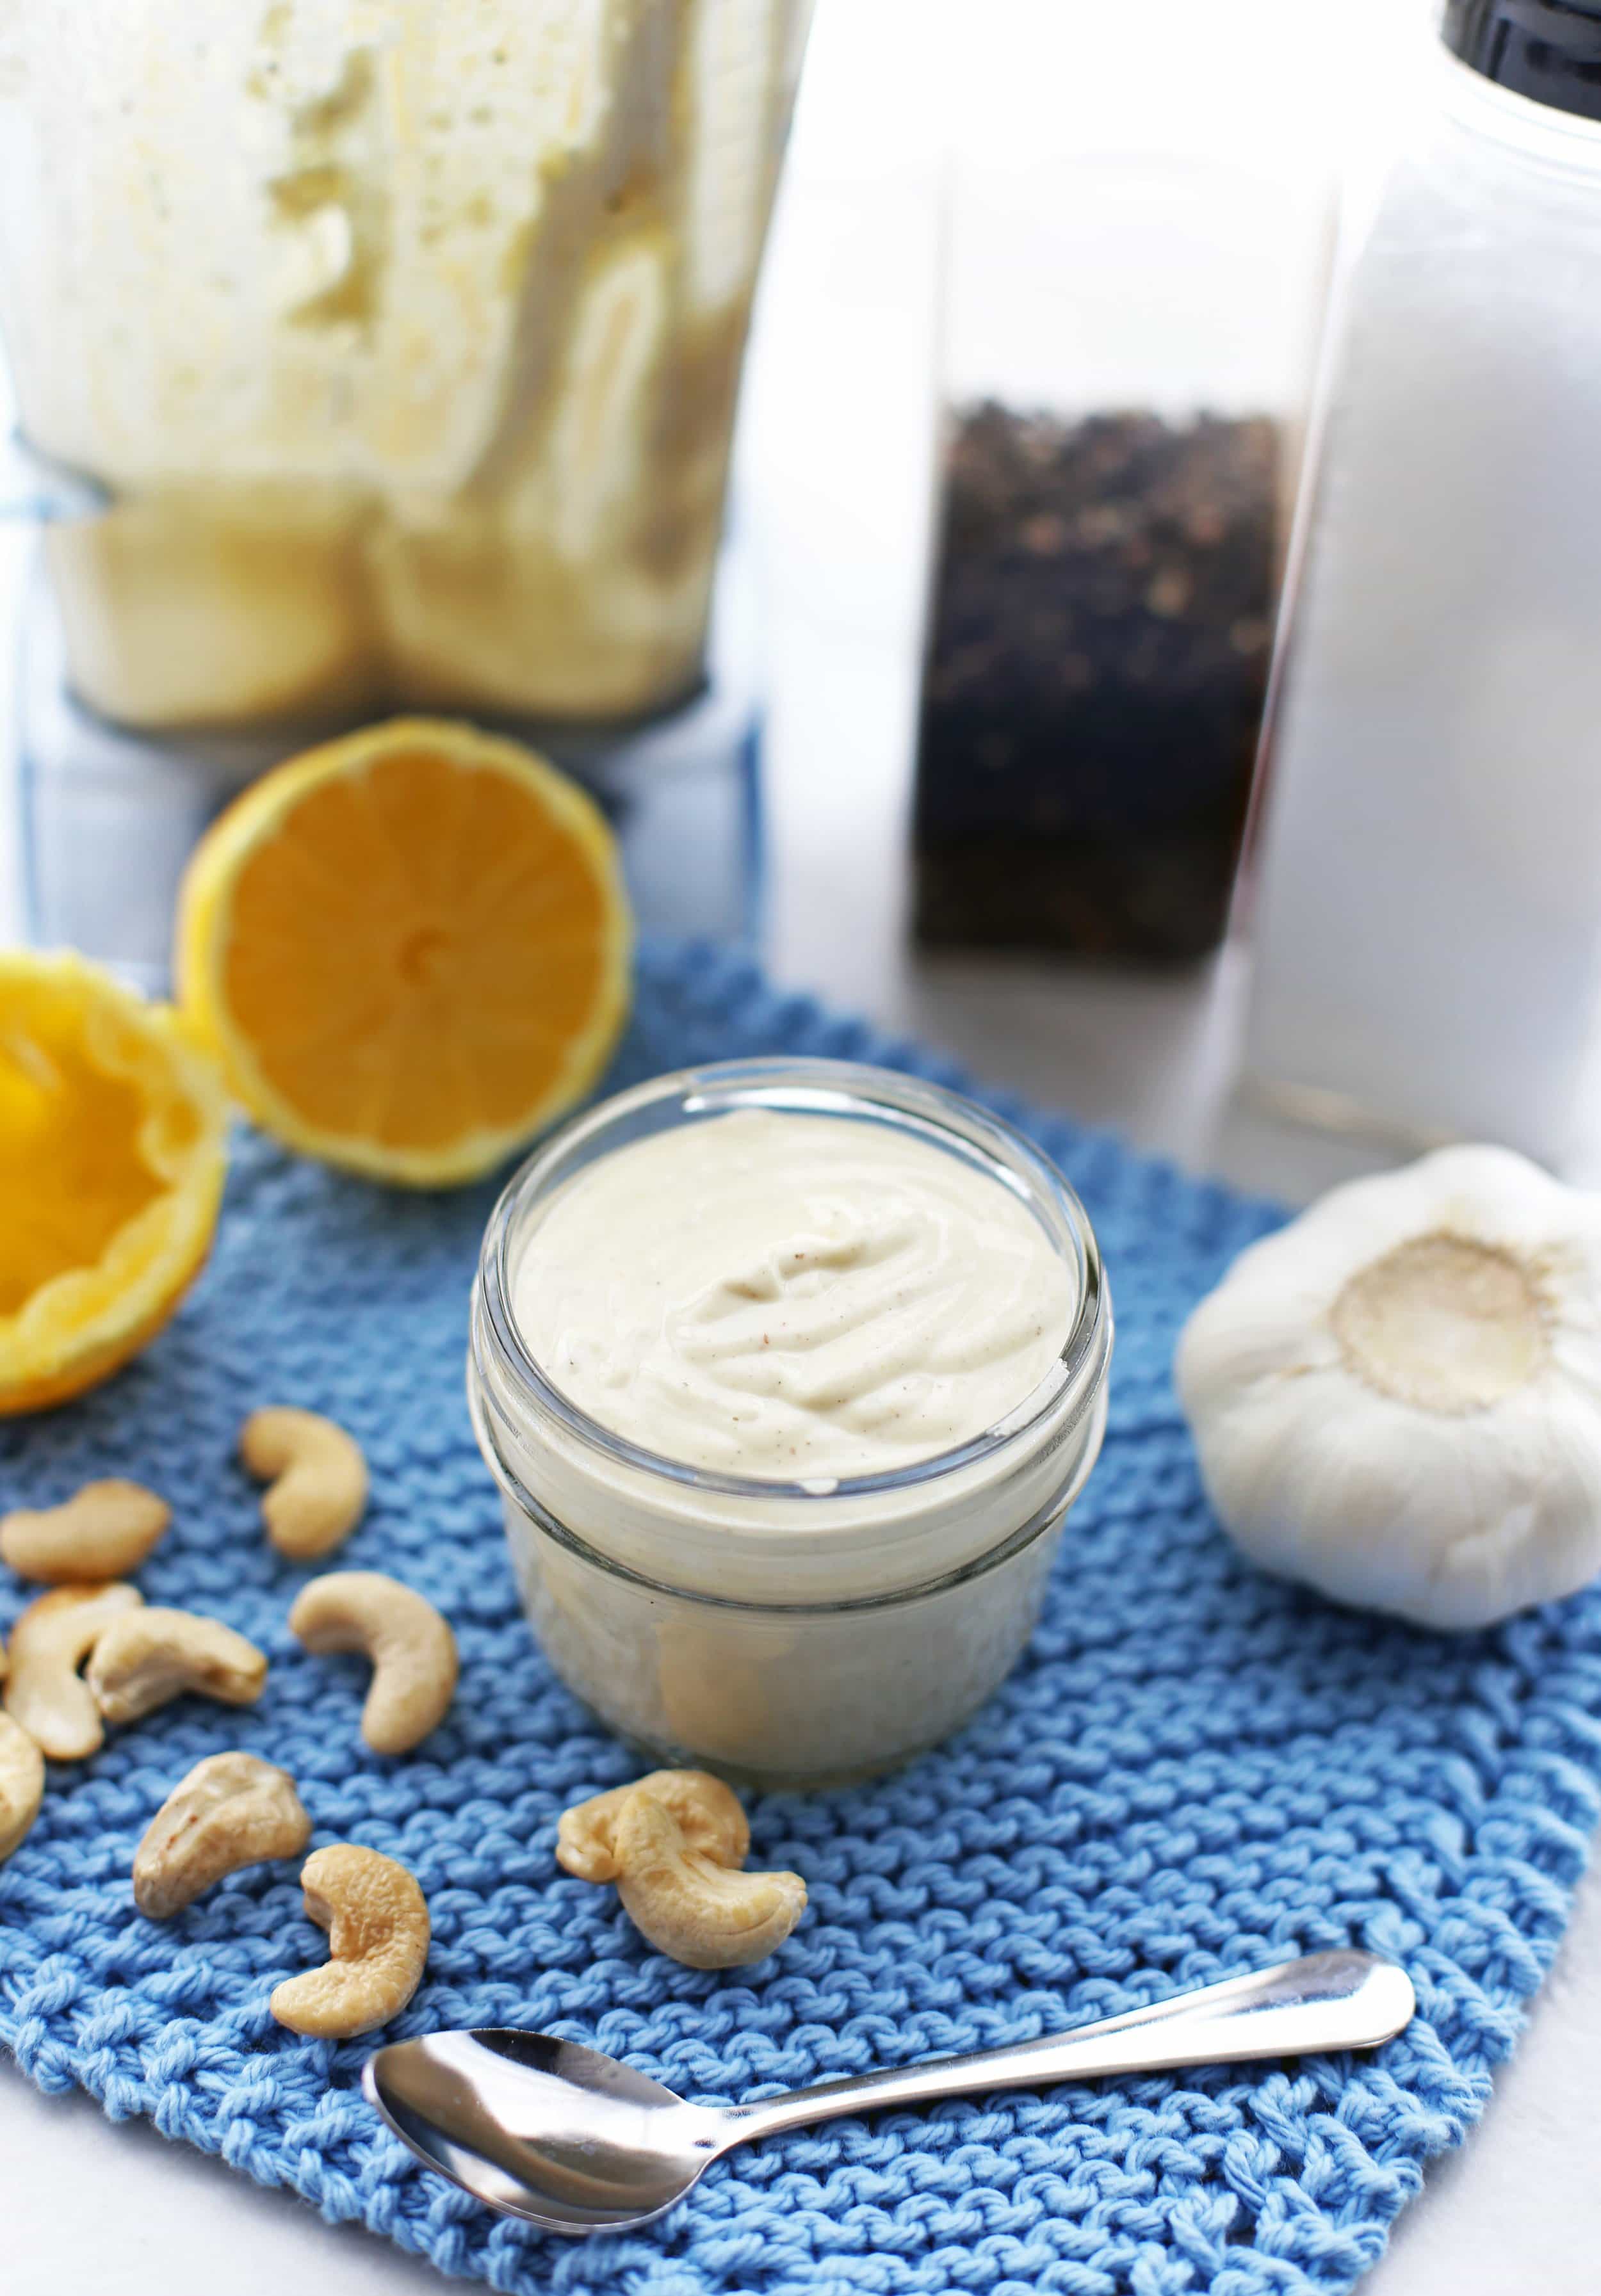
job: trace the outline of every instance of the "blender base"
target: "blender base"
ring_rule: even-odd
[[[208,824],[250,780],[293,751],[349,728],[340,724],[244,733],[226,730],[152,735],[117,726],[79,703],[69,685],[60,619],[42,567],[36,564],[23,606],[17,695],[22,897],[27,937],[37,947],[70,946],[113,968],[150,995],[167,992],[176,891],[188,855]],[[636,726],[597,728],[474,720],[525,739],[589,790],[612,823],[640,929],[736,940],[754,939],[761,877],[760,715],[754,667],[749,586],[735,562],[724,568],[704,688],[679,708]]]

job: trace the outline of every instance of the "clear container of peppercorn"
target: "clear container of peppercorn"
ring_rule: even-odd
[[[997,152],[953,160],[946,236],[941,488],[918,722],[914,832],[915,931],[925,946],[1059,950],[1074,955],[1168,962],[1200,957],[1222,939],[1252,782],[1326,259],[1328,200],[1323,178],[1287,186],[1229,159],[1138,151],[1035,159]]]

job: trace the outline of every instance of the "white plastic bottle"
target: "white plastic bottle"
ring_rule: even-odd
[[[1496,1137],[1554,1164],[1568,1160],[1601,989],[1601,0],[1449,0],[1437,64],[1351,264],[1327,368],[1319,444],[1303,501],[1300,575],[1281,644],[1255,898],[1253,986],[1245,1056],[1248,1075],[1284,1097],[1420,1134]]]

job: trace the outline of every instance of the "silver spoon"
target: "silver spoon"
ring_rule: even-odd
[[[1415,1994],[1404,1970],[1366,1952],[1350,1949],[1322,1952],[1039,2040],[838,2080],[730,2108],[694,2104],[612,2057],[545,2035],[507,2029],[445,2031],[388,2046],[368,2059],[362,2081],[367,2098],[415,2156],[494,2209],[567,2235],[627,2230],[655,2219],[687,2194],[713,2160],[740,2144],[835,2117],[977,2092],[1379,2045],[1397,2034],[1414,2014]]]

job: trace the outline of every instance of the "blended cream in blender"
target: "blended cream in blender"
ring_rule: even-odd
[[[246,723],[401,703],[586,719],[644,713],[692,690],[701,666],[743,337],[812,0],[80,0],[62,12],[0,3],[0,121],[12,146],[0,310],[29,442],[110,488],[105,515],[51,529],[47,550],[78,691],[110,718],[139,726]]]

